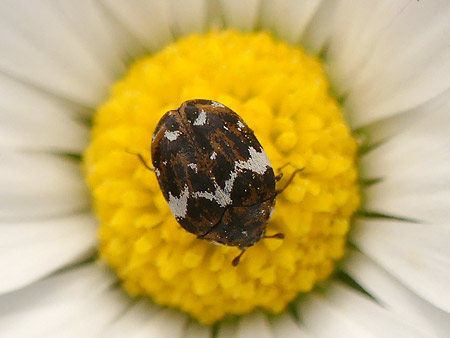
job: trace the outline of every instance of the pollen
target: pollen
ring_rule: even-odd
[[[240,33],[233,31],[213,31],[204,34],[185,37],[167,46],[156,54],[144,57],[134,62],[126,75],[113,86],[108,100],[98,108],[94,117],[91,141],[84,155],[83,166],[100,226],[98,232],[100,257],[115,271],[124,289],[133,297],[148,297],[158,304],[180,309],[205,324],[211,324],[228,316],[239,315],[258,309],[277,314],[300,294],[310,291],[316,284],[330,276],[337,261],[343,256],[352,215],[359,206],[360,200],[356,162],[357,144],[344,120],[339,104],[330,94],[330,87],[319,59],[307,55],[301,48],[280,42],[267,33]],[[222,246],[198,239],[178,224],[160,190],[155,173],[144,166],[135,154],[141,154],[146,162],[151,164],[150,151],[153,131],[163,114],[178,107],[184,101],[199,98],[217,101],[237,112],[253,130],[266,152],[276,174],[283,173],[283,178],[276,186],[283,189],[294,170],[303,169],[277,198],[274,214],[267,225],[267,235],[283,232],[285,239],[263,239],[247,250],[236,268],[230,264],[240,251],[237,247]]]

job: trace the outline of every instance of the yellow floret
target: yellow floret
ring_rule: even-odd
[[[125,290],[134,296],[147,296],[157,303],[179,308],[206,324],[211,324],[227,315],[242,314],[258,308],[275,313],[282,311],[299,293],[310,291],[316,283],[332,274],[334,262],[342,257],[351,216],[358,206],[360,199],[355,162],[357,145],[342,117],[338,104],[329,94],[329,86],[319,59],[305,55],[304,50],[277,41],[266,33],[241,34],[231,30],[190,36],[168,46],[158,53],[136,61],[124,78],[114,85],[110,98],[98,110],[94,118],[91,143],[84,154],[84,168],[96,211],[101,224],[98,234],[100,255],[117,273]],[[247,250],[238,267],[232,267],[231,262],[240,250],[234,247],[219,246],[198,239],[183,229],[176,221],[162,195],[154,173],[146,169],[131,152],[141,153],[149,164],[152,134],[158,121],[166,111],[178,108],[183,101],[197,98],[210,99],[223,103],[241,115],[254,131],[275,168],[285,166],[279,188],[284,187],[291,174],[297,169],[304,169],[277,199],[274,214],[267,227],[267,235],[283,232],[285,240],[262,240]]]

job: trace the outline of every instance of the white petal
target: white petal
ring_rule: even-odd
[[[441,134],[448,127],[447,123],[448,119],[448,109],[450,109],[450,87],[448,90],[419,106],[413,109],[408,110],[394,116],[373,123],[363,128],[368,135],[372,144],[380,143],[384,143],[404,133],[422,133],[425,135],[429,134],[431,130],[439,130]],[[406,135],[412,142],[417,142],[414,147],[422,145],[415,139],[411,139],[412,135]],[[403,154],[411,158],[411,160],[416,158],[414,154],[408,153]],[[438,144],[446,140],[438,141],[435,142]]]
[[[204,326],[199,324],[195,322],[190,322],[187,327],[185,333],[184,332],[183,338],[210,338],[212,335],[212,328],[208,326]]]
[[[445,311],[450,312],[450,255],[449,239],[450,235],[450,229],[447,225],[425,224],[418,224],[387,220],[362,219],[358,221],[351,235],[352,241],[366,254],[413,291],[437,307]]]
[[[236,338],[275,338],[271,332],[269,323],[266,316],[259,312],[252,314],[243,316],[240,320],[238,325],[238,329],[236,334]]]
[[[155,338],[166,337],[181,338],[187,321],[187,315],[176,311],[171,309],[164,309],[160,311],[152,317],[147,319],[147,320],[143,325],[133,332],[131,332],[130,337],[137,338]]]
[[[131,332],[136,332],[140,328],[145,325],[145,323],[162,310],[156,305],[148,301],[144,300],[140,300],[132,305],[111,325],[103,332],[101,336],[107,338],[118,338],[123,337],[125,332],[129,338]]]
[[[352,250],[344,262],[343,269],[360,285],[372,295],[373,295],[382,306],[396,313],[403,318],[409,321],[409,323],[426,332],[434,332],[437,337],[446,338],[450,329],[450,314],[441,310],[419,297],[367,257],[360,253]]]
[[[39,90],[31,86],[26,85],[0,73],[0,90],[3,94],[0,99],[0,106],[2,110],[7,111],[11,110],[28,111],[33,112],[33,115],[44,114],[48,114],[53,118],[58,118],[59,115],[66,115],[73,118],[80,117],[79,112],[79,106],[70,105],[67,101],[63,101],[49,94]]]
[[[333,283],[327,288],[325,296],[328,301],[348,318],[350,318],[366,328],[372,333],[379,337],[387,337],[389,336],[398,338],[431,337],[431,335],[416,329],[400,319],[400,317],[380,306],[372,300],[362,294],[339,283]]]
[[[91,254],[96,242],[95,228],[96,222],[92,214],[82,214],[44,221],[36,221],[24,223],[0,223],[0,264],[2,268],[0,275],[0,293],[2,293],[22,287],[50,273],[67,265],[81,260]]]
[[[78,302],[78,306],[74,306],[74,309],[67,311],[69,315],[66,320],[61,321],[53,328],[44,336],[58,337],[77,338],[81,337],[86,338],[97,338],[99,334],[115,322],[116,319],[123,313],[124,313],[130,302],[129,299],[123,290],[116,288],[112,288],[102,293],[97,297],[92,297]],[[61,311],[63,315],[65,311]],[[95,312],[91,310],[96,309]],[[49,319],[54,319],[50,317]]]
[[[279,338],[307,338],[312,337],[305,332],[303,327],[300,327],[298,321],[288,314],[286,313],[276,317],[271,324],[271,328],[274,337]]]
[[[101,60],[96,60],[83,43],[67,24],[52,4],[43,1],[30,3],[24,0],[3,1],[0,5],[0,41],[2,45],[2,52],[0,56],[0,68],[3,72],[20,80],[83,105],[92,106],[96,105],[101,97],[105,94],[111,79]]]
[[[262,2],[261,15],[261,23],[263,27],[269,29],[282,39],[292,43],[296,43],[304,31],[320,4],[321,0],[302,1],[294,0],[287,0],[275,1],[267,0]]]
[[[88,204],[87,190],[82,180],[79,163],[68,159],[51,155],[34,154],[2,153],[0,157],[0,199],[0,220],[20,220],[65,214],[88,209]]]
[[[371,186],[365,190],[365,195],[367,199],[366,208],[371,211],[415,220],[442,223],[448,221],[448,202],[450,199],[450,193],[448,175],[448,166],[439,167],[440,162],[427,162],[433,169],[426,173],[428,180],[423,179],[425,171],[419,169],[411,170],[405,170],[402,176],[398,175],[385,178],[380,182]]]
[[[168,1],[170,22],[174,30],[179,34],[186,34],[194,32],[201,32],[206,28],[207,20],[207,7],[208,5],[206,0],[187,0],[183,1],[173,0]]]
[[[448,201],[450,197],[450,178],[448,174],[450,167],[450,141],[449,136],[450,116],[447,112],[450,108],[450,90],[418,109],[404,114],[396,118],[392,118],[369,128],[369,134],[374,137],[375,142],[386,138],[385,142],[378,147],[364,156],[361,161],[363,177],[382,178],[381,182],[366,189],[366,208],[373,211],[435,223],[446,223],[448,219]]]
[[[250,0],[246,1],[238,0],[220,0],[220,4],[222,9],[222,13],[226,26],[230,26],[246,31],[252,30],[255,26],[257,22],[260,8],[261,0]]]
[[[449,149],[448,132],[450,128],[449,124],[450,120],[448,112],[450,108],[450,90],[447,91],[419,107],[406,112],[395,118],[391,118],[367,128],[370,137],[373,137],[375,142],[379,140],[384,141],[383,147],[389,147],[389,152],[385,149],[374,149],[375,156],[370,152],[366,158],[375,157],[371,163],[367,160],[368,169],[372,169],[373,165],[376,169],[389,165],[389,170],[397,168],[397,165],[407,161],[407,167],[413,162],[418,162],[417,165],[424,165],[421,160],[427,160],[440,155]],[[379,156],[383,156],[383,163],[377,163],[380,158]],[[402,155],[402,161],[398,161],[399,155]]]
[[[298,310],[305,327],[305,331],[310,335],[317,338],[335,338],[339,337],[352,338],[372,338],[376,337],[371,331],[364,327],[357,321],[352,318],[347,317],[343,312],[333,306],[324,298],[316,294],[310,294],[299,302]]]
[[[390,20],[382,26],[378,40],[369,45],[369,50],[367,62],[359,66],[352,65],[355,79],[343,79],[350,84],[345,106],[351,114],[351,122],[354,127],[360,126],[417,106],[438,95],[450,87],[450,47],[449,42],[450,22],[450,4],[446,1],[409,1],[400,9],[391,8],[397,12],[387,15],[386,11],[374,11],[380,17],[373,20]],[[362,29],[367,24],[363,22],[354,29]]]
[[[327,1],[322,1],[319,7],[316,11],[308,26],[302,39],[302,43],[310,52],[317,54],[321,53],[324,49],[335,29],[335,23],[337,0],[325,0]]]
[[[408,0],[392,1],[379,1],[361,0],[356,2],[342,1],[337,2],[335,10],[335,20],[329,47],[327,58],[333,81],[336,83],[336,89],[341,94],[346,92],[359,72],[361,72],[361,66],[365,64],[370,57],[374,46],[381,37],[389,23],[397,17]]]
[[[129,34],[130,39],[135,39],[145,49],[137,50],[136,53],[141,53],[146,50],[156,51],[166,44],[171,41],[173,37],[171,32],[168,6],[166,1],[162,0],[137,0],[133,1],[111,0],[107,0],[102,3],[108,11],[113,15]]]
[[[127,61],[131,57],[135,56],[133,53],[133,48],[129,47],[130,42],[126,40],[123,33],[120,29],[119,25],[113,24],[111,19],[97,0],[82,0],[76,1],[64,0],[51,3],[60,11],[64,18],[73,28],[77,35],[89,49],[90,53],[94,55],[96,60],[102,62],[107,69],[110,76],[120,75],[126,68]]]
[[[21,337],[63,337],[59,335],[52,334],[57,329],[75,323],[77,316],[84,315],[86,319],[102,311],[91,311],[95,309],[104,309],[115,291],[110,286],[115,280],[110,273],[96,264],[91,263],[53,276],[34,284],[29,287],[0,297],[0,325],[3,335],[10,338]],[[127,302],[120,302],[126,306]]]
[[[122,314],[118,319],[103,332],[101,336],[106,338],[123,337],[125,335],[130,338],[151,338],[168,337],[181,338],[187,321],[187,316],[171,309],[164,309],[146,300],[141,300],[134,304],[125,311]]]
[[[315,337],[356,337],[430,337],[426,334],[423,334],[400,319],[394,314],[383,308],[373,301],[359,293],[353,290],[339,284],[332,284],[327,287],[324,295],[314,294],[308,295],[305,299],[300,301],[298,307],[300,316],[304,323],[306,331]]]
[[[102,292],[116,282],[116,278],[103,263],[99,262],[85,264],[56,274],[35,283],[26,288],[0,296],[0,312],[3,316],[7,309],[19,310],[28,306],[33,307],[49,302],[64,302],[66,298],[75,299],[94,296]]]
[[[31,150],[73,153],[79,153],[85,148],[88,137],[88,128],[79,121],[75,120],[70,106],[19,83],[0,75],[0,91],[2,95],[0,102],[0,148],[19,150]]]

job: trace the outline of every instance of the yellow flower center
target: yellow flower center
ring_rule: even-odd
[[[275,40],[267,33],[242,34],[230,30],[190,36],[168,46],[158,53],[136,61],[124,78],[114,85],[111,96],[98,110],[94,118],[91,143],[84,156],[84,169],[93,197],[94,207],[101,224],[99,231],[100,255],[116,272],[126,290],[133,296],[148,296],[156,303],[182,309],[203,323],[210,324],[228,315],[246,313],[258,307],[273,313],[281,312],[299,293],[309,291],[318,282],[329,276],[334,267],[334,262],[343,256],[351,216],[358,207],[360,199],[355,162],[357,145],[344,121],[338,104],[329,94],[329,86],[319,59],[306,55],[303,50]],[[305,168],[277,198],[274,214],[267,225],[267,234],[284,233],[285,239],[263,239],[248,249],[237,268],[230,264],[240,251],[237,247],[219,246],[197,238],[178,224],[163,197],[154,172],[147,170],[130,151],[139,153],[151,164],[150,149],[153,131],[164,112],[178,108],[183,101],[197,98],[210,99],[223,103],[239,114],[254,131],[275,169],[283,166],[283,179],[277,185],[282,188],[295,168]]]

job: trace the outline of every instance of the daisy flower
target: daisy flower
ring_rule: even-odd
[[[1,196],[0,216],[0,336],[9,337],[268,337],[448,337],[450,333],[450,231],[448,225],[450,193],[449,165],[450,101],[450,3],[436,0],[359,1],[233,0],[37,1],[7,0],[0,2],[0,86]],[[150,150],[153,130],[163,114],[187,100],[200,98],[221,102],[240,114],[254,131],[275,169],[282,168],[284,177],[277,185],[288,187],[278,196],[274,213],[267,226],[267,236],[282,232],[285,239],[263,239],[248,249],[237,268],[230,265],[239,248],[213,245],[184,230],[175,220],[162,194],[154,173],[145,168],[134,153],[151,163]],[[289,178],[298,168],[303,170],[289,182]]]

